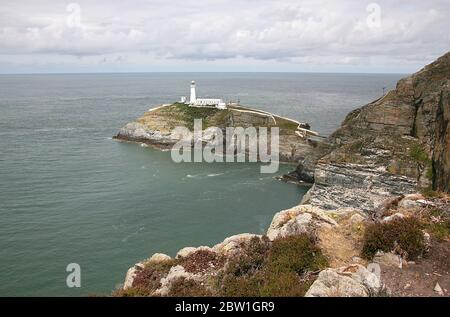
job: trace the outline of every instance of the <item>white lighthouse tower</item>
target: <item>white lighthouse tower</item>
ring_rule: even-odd
[[[190,91],[190,104],[195,104],[196,102],[196,92],[195,81],[193,81],[191,82]]]

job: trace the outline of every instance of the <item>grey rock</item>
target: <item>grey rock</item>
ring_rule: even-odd
[[[382,264],[382,265],[395,267],[402,268],[403,264],[403,261],[402,257],[398,255],[391,252],[386,253],[382,251],[378,251],[375,255],[373,261],[375,263]]]
[[[318,277],[304,296],[308,297],[367,297],[379,294],[383,290],[383,286],[377,275],[369,271],[364,266],[357,264],[335,269],[328,268],[320,272]]]
[[[305,233],[312,233],[317,228],[323,226],[338,226],[335,220],[330,217],[327,212],[311,205],[299,205],[292,208],[278,212],[274,217],[268,229],[266,234],[269,239],[272,240],[283,237]]]
[[[438,284],[440,283],[436,283],[435,288],[434,286],[434,290],[438,295],[443,296],[444,294],[444,293],[440,285]]]

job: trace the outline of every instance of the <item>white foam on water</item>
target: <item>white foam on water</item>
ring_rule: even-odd
[[[213,173],[206,175],[209,177],[213,177],[222,175],[225,173]]]
[[[191,174],[187,174],[186,177],[189,178],[197,178],[201,177],[201,174],[197,174],[193,175]]]

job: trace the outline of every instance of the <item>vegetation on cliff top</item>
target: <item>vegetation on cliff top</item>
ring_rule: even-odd
[[[161,278],[165,277],[171,268],[176,265],[181,265],[188,272],[193,274],[213,269],[217,273],[211,273],[209,280],[201,282],[181,277],[172,282],[167,296],[303,296],[311,285],[314,279],[311,273],[319,271],[327,266],[327,261],[320,250],[309,236],[303,234],[277,239],[272,242],[266,237],[255,237],[246,243],[240,251],[227,258],[207,250],[200,250],[184,258],[175,259],[160,263],[150,263],[142,270],[138,272],[131,288],[116,291],[112,296],[151,296],[154,291],[161,287]]]
[[[327,266],[327,261],[319,249],[308,235],[299,235],[276,239],[271,243],[265,238],[255,238],[250,241],[241,254],[237,254],[229,260],[218,281],[219,295],[226,296],[303,296],[313,281],[310,273],[318,271]]]
[[[282,132],[292,132],[296,130],[298,126],[297,122],[289,119],[269,114],[263,111],[234,105],[222,110],[212,107],[191,107],[185,104],[177,102],[173,104],[160,107],[160,108],[145,113],[143,117],[139,118],[137,122],[150,126],[154,125],[158,126],[162,124],[172,129],[181,124],[192,130],[194,123],[194,119],[202,119],[203,129],[212,126],[223,128],[234,125],[236,117],[244,114],[248,117],[244,120],[244,126],[266,126],[268,127],[275,126],[279,127]]]
[[[176,103],[168,107],[163,108],[164,113],[168,114],[169,116],[173,116],[178,119],[183,121],[190,130],[192,130],[194,123],[194,119],[202,119],[204,127],[209,127],[209,121],[211,121],[213,117],[220,113],[225,116],[228,110],[221,110],[214,108],[208,108],[190,107],[185,104],[180,103]]]

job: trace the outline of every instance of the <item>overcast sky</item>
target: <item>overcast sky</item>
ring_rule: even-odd
[[[450,0],[422,0],[374,1],[348,0],[337,1],[307,0],[140,0],[120,1],[116,0],[76,1],[44,0],[1,0],[0,13],[0,73],[73,72],[182,71],[281,71],[322,72],[389,72],[412,73],[450,49]]]

